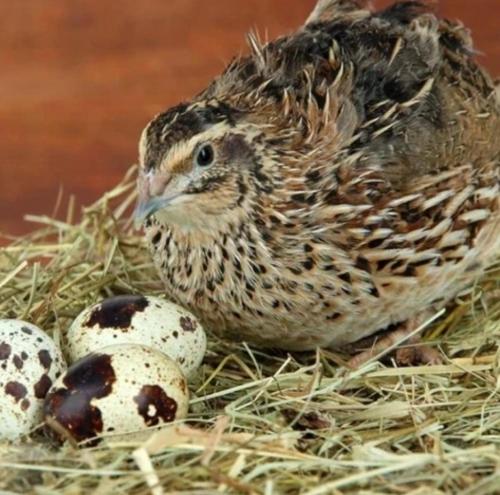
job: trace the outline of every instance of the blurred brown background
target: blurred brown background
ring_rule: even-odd
[[[137,141],[141,129],[155,113],[199,91],[237,53],[245,48],[244,34],[254,27],[271,37],[288,32],[300,25],[315,4],[315,0],[124,0],[117,2],[97,0],[18,1],[0,0],[0,232],[16,234],[28,231],[33,226],[22,221],[25,213],[50,213],[61,185],[67,195],[76,194],[80,204],[88,203],[114,185],[136,158]],[[500,0],[440,0],[441,14],[461,19],[473,30],[477,49],[486,55],[479,58],[495,75],[500,75]],[[387,5],[391,0],[377,0],[377,6]]]

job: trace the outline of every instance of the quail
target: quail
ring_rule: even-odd
[[[237,57],[201,94],[156,116],[146,127],[140,139],[137,220],[144,224],[147,240],[168,297],[190,309],[214,332],[265,347],[302,351],[318,348],[357,349],[357,344],[371,338],[377,345],[352,359],[351,365],[358,365],[399,338],[412,334],[427,313],[439,310],[476,279],[500,252],[500,91],[488,73],[476,64],[470,33],[462,24],[437,18],[425,4],[414,1],[399,2],[384,10],[372,11],[363,0],[320,0],[304,25],[297,32],[263,44],[256,35],[249,35],[250,54]],[[415,361],[434,362],[437,353],[419,346]]]

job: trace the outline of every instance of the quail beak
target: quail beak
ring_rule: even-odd
[[[166,207],[171,202],[173,198],[154,197],[152,198],[148,198],[143,200],[139,200],[134,213],[134,224],[136,228],[140,228],[146,219],[147,219],[158,211]]]
[[[158,174],[148,177],[140,177],[138,184],[138,202],[134,214],[134,223],[136,228],[140,228],[148,218],[171,205],[176,199],[182,196],[184,188],[188,180],[187,178],[178,175],[174,177],[166,174]]]

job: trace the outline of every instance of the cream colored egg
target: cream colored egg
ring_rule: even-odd
[[[202,362],[206,349],[206,335],[199,321],[190,313],[178,305],[157,297],[126,295],[107,299],[85,310],[75,319],[67,334],[67,350],[71,363],[88,354],[109,345],[122,344],[139,344],[149,346],[166,354],[174,360],[188,377],[193,374]]]
[[[71,366],[68,370],[55,384],[46,397],[44,412],[49,426],[57,424],[63,427],[78,442],[90,440],[91,445],[97,443],[101,435],[136,435],[149,427],[168,424],[186,417],[188,410],[189,393],[186,380],[179,366],[165,354],[145,346],[125,344],[107,347],[80,360]]]
[[[10,319],[0,319],[0,439],[14,440],[28,433],[42,421],[43,401],[51,385],[62,373],[65,369],[65,363],[62,355],[55,343],[47,334],[34,325],[23,321]]]

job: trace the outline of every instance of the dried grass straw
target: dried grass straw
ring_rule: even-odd
[[[438,366],[400,368],[374,361],[353,372],[342,366],[345,356],[326,351],[296,355],[270,353],[210,337],[209,349],[202,370],[191,384],[192,396],[189,422],[168,429],[153,431],[146,444],[118,442],[109,437],[97,447],[80,450],[69,444],[58,450],[40,441],[15,445],[0,442],[0,489],[1,493],[72,494],[241,494],[457,494],[482,495],[500,493],[500,381],[499,377],[500,305],[500,263],[495,264],[475,287],[446,310],[446,314],[426,330],[427,340],[447,353],[448,361]],[[163,293],[140,234],[132,230],[128,215],[134,199],[133,169],[121,184],[83,212],[81,221],[74,222],[74,201],[70,203],[66,220],[31,216],[26,219],[40,226],[29,235],[14,241],[0,251],[0,315],[31,320],[63,343],[69,322],[85,307],[103,297],[121,293],[159,294]]]

